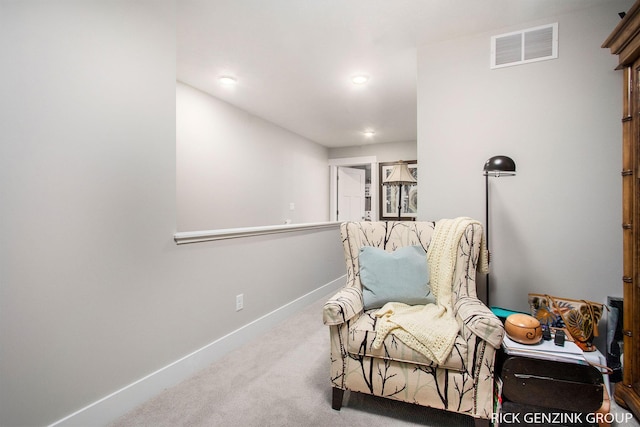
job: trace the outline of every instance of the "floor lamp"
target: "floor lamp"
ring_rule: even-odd
[[[485,225],[486,233],[486,244],[489,251],[489,263],[491,258],[490,254],[489,237],[490,237],[489,228],[489,177],[513,176],[516,175],[516,164],[511,158],[501,155],[494,156],[487,160],[484,166],[485,186],[485,217],[486,221]],[[486,305],[489,306],[489,273],[486,274]]]
[[[406,162],[398,161],[393,167],[391,172],[383,181],[383,185],[398,186],[398,221],[402,220],[401,219],[402,195],[402,185],[411,185],[417,183],[417,181],[411,173]]]

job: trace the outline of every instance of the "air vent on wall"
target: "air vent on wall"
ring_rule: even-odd
[[[551,24],[499,35],[491,37],[491,68],[498,68],[558,58],[558,23]]]

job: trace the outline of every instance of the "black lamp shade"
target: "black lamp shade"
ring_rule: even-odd
[[[516,175],[516,164],[511,158],[506,156],[499,155],[490,158],[484,165],[484,175],[493,175],[497,176],[512,175]]]

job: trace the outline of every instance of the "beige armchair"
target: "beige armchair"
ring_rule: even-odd
[[[502,322],[476,297],[476,272],[481,253],[484,249],[482,226],[471,219],[439,220],[439,232],[435,222],[348,222],[340,225],[347,270],[347,284],[324,305],[323,322],[330,327],[331,359],[330,377],[333,388],[332,408],[341,409],[344,390],[374,395],[464,414],[474,417],[477,425],[488,425],[493,411],[494,362],[496,350],[500,347],[504,333]],[[444,304],[441,314],[449,315],[455,327],[451,350],[437,363],[435,357],[406,344],[409,340],[401,335],[402,328],[392,330],[382,339],[380,330],[384,316],[378,308],[365,310],[360,272],[359,253],[364,246],[378,247],[390,253],[407,246],[421,246],[426,253],[432,282],[434,272],[450,281],[450,294],[438,291],[440,295],[451,295],[430,305]],[[453,254],[450,260],[435,255],[435,251],[448,251]],[[443,224],[447,224],[448,236],[443,238]],[[448,277],[445,273],[448,267],[451,271]],[[423,326],[428,333],[429,323]]]

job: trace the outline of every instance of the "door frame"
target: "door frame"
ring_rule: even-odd
[[[337,221],[337,171],[340,166],[348,167],[370,165],[371,167],[371,184],[370,188],[371,204],[371,221],[378,221],[378,212],[374,207],[378,205],[378,191],[377,156],[364,156],[362,157],[357,157],[330,159],[328,161],[330,172],[330,176],[329,215],[330,221]]]

